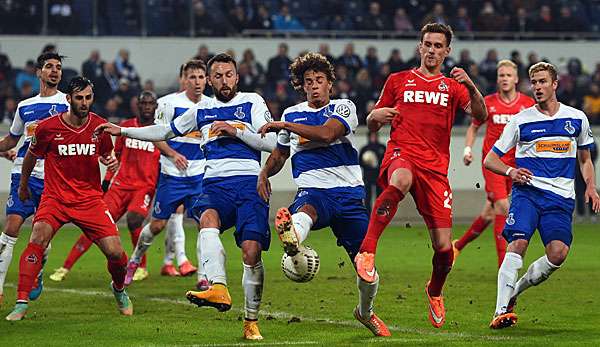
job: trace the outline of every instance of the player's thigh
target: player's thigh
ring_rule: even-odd
[[[187,193],[184,195],[182,207],[181,205],[176,211],[176,212],[180,211],[183,212],[183,210],[187,211],[188,217],[193,218],[194,211],[194,207],[197,206],[198,199],[203,199],[205,195],[202,183],[202,181],[191,181],[188,186]]]
[[[35,213],[37,206],[38,206],[43,189],[43,181],[35,178],[31,177],[28,185],[31,195],[30,199],[23,201],[19,200],[18,191],[21,174],[13,174],[11,177],[11,182],[9,195],[6,204],[6,215],[18,215],[24,220]]]
[[[507,176],[499,175],[490,171],[490,170],[483,168],[483,174],[485,182],[485,189],[488,200],[494,203],[499,200],[507,199],[510,194],[511,185],[510,184],[510,178]],[[508,178],[508,184],[506,183]]]
[[[331,214],[332,209],[327,208],[326,204],[327,198],[327,193],[320,189],[302,188],[298,190],[293,202],[289,207],[290,212],[294,214],[304,210],[312,209],[312,211],[316,217],[313,224],[312,229],[317,230],[330,225],[332,213]]]
[[[243,241],[257,241],[265,251],[269,249],[270,243],[270,228],[268,222],[269,205],[260,197],[256,189],[256,178],[250,178],[238,184],[236,204],[237,214],[235,224],[236,228],[235,235],[237,245],[241,246]]]
[[[517,240],[524,240],[529,241],[538,226],[540,215],[538,206],[531,197],[527,194],[517,192],[513,196],[511,205],[506,220],[503,232],[503,235],[509,244]]]
[[[387,181],[389,185],[393,185],[400,190],[405,194],[411,189],[413,183],[414,177],[414,166],[411,161],[400,157],[392,161],[391,162],[387,170]]]
[[[141,190],[130,191],[130,197],[129,202],[126,208],[128,215],[132,213],[139,215],[143,217],[142,219],[148,216],[151,202],[154,195],[154,190],[150,189],[139,189]]]
[[[447,177],[439,174],[433,173],[429,171],[415,170],[411,193],[415,202],[417,209],[422,216],[429,230],[452,227],[452,192]]]
[[[128,191],[117,188],[115,185],[112,185],[102,198],[106,204],[109,212],[115,221],[118,221],[124,214],[131,198],[131,193],[136,191]]]
[[[98,199],[82,203],[74,207],[70,208],[69,213],[72,222],[80,228],[89,239],[96,243],[99,240],[106,237],[119,236],[118,229],[111,214],[109,213],[108,208],[103,200]]]
[[[230,228],[235,225],[236,215],[237,215],[236,202],[237,189],[236,184],[229,184],[225,182],[212,182],[208,181],[203,184],[203,192],[200,196],[195,196],[191,208],[188,209],[188,215],[193,218],[201,225],[205,224],[209,219],[202,214],[210,210],[215,210],[218,216],[219,227],[222,231]]]
[[[171,214],[175,213],[177,209],[183,202],[188,190],[188,186],[182,178],[176,177],[170,177],[165,175],[161,175],[158,183],[152,215],[154,218],[168,220]]]
[[[563,207],[555,205],[542,211],[539,221],[538,229],[543,243],[546,247],[551,241],[559,240],[567,246],[570,247],[573,239],[572,230],[572,202],[570,206]]]
[[[354,199],[340,200],[340,212],[332,221],[331,228],[337,239],[337,245],[343,247],[352,261],[358,252],[367,232],[369,221],[369,215],[361,199]]]
[[[62,226],[70,221],[70,217],[68,213],[68,208],[61,203],[54,199],[50,198],[42,198],[33,220],[31,224],[35,226],[38,223],[42,222],[51,226],[53,233],[56,233]]]

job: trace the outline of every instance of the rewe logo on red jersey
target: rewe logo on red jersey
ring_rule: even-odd
[[[494,124],[506,124],[509,122],[513,115],[509,114],[495,114],[492,116],[492,120]]]
[[[57,146],[59,155],[67,156],[84,155],[94,155],[96,152],[96,144],[61,144]]]
[[[155,148],[154,144],[153,143],[136,139],[126,138],[125,143],[126,148],[137,149],[152,152],[154,152]]]
[[[406,90],[403,94],[403,101],[406,103],[423,103],[439,105],[444,106],[448,106],[449,94],[445,93],[438,92],[422,91],[419,90],[415,91],[410,90]]]

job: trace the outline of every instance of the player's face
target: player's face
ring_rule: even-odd
[[[556,80],[553,81],[549,72],[547,71],[539,71],[531,75],[530,78],[531,85],[534,95],[534,97],[537,103],[543,103],[547,101],[552,98],[555,94],[558,83]]]
[[[91,86],[87,86],[86,88],[80,91],[75,92],[67,96],[67,101],[69,102],[72,113],[79,118],[83,118],[87,117],[94,98],[93,92]]]
[[[147,95],[139,99],[138,106],[140,117],[141,123],[146,123],[150,121],[154,118],[155,111],[157,107],[156,99],[151,96]]]
[[[238,75],[235,66],[231,63],[217,62],[212,65],[208,83],[212,86],[216,98],[222,102],[226,102],[232,99],[237,92]]]
[[[328,80],[326,74],[322,72],[318,72],[313,70],[309,70],[304,73],[304,81],[303,88],[306,94],[308,103],[319,107],[326,103],[329,99],[330,93],[332,86],[332,82]]]
[[[38,71],[38,77],[41,79],[42,83],[52,88],[56,87],[59,83],[61,79],[62,75],[62,66],[61,62],[55,59],[49,59],[45,61],[43,66]]]
[[[441,33],[425,33],[422,40],[419,45],[419,51],[421,58],[422,65],[429,69],[434,69],[440,67],[445,59],[450,53],[450,48],[447,44],[445,35]]]
[[[189,69],[184,72],[184,83],[186,91],[192,93],[197,96],[201,96],[205,90],[206,82],[206,75],[204,70],[200,69]]]
[[[497,81],[498,89],[504,92],[510,92],[516,90],[516,86],[518,82],[517,72],[514,68],[507,66],[500,66],[497,71]]]

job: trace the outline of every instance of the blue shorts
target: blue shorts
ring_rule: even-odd
[[[573,199],[567,199],[551,193],[547,193],[533,187],[526,187],[521,186],[513,188],[511,206],[507,217],[503,235],[509,243],[515,240],[524,239],[529,241],[536,229],[539,231],[543,244],[545,245],[554,240],[560,240],[568,246],[572,244],[572,215],[575,203]]]
[[[345,187],[329,189],[307,188],[300,188],[297,193],[295,199],[290,208],[292,214],[296,213],[301,207],[307,204],[315,208],[317,215],[317,220],[311,229],[316,230],[330,226],[337,239],[337,244],[345,249],[352,261],[359,250],[367,231],[369,220],[369,216],[367,210],[364,205],[364,187],[359,187]]]
[[[34,214],[38,207],[44,186],[44,180],[33,177],[30,177],[28,184],[31,194],[31,198],[25,201],[21,201],[18,196],[18,191],[21,175],[22,174],[11,174],[11,181],[10,192],[6,204],[6,215],[19,215],[24,219],[25,219]]]
[[[188,216],[191,216],[190,212],[197,197],[202,194],[202,183],[203,175],[188,177],[179,177],[169,176],[161,173],[159,177],[152,216],[157,219],[165,220],[169,219],[171,214],[175,213],[176,210],[182,203],[188,212]]]
[[[202,213],[208,209],[215,209],[219,214],[221,225],[221,232],[235,226],[236,230],[234,234],[237,246],[241,247],[242,241],[251,240],[259,242],[265,251],[269,249],[271,236],[268,221],[269,206],[257,193],[257,176],[233,176],[231,177],[204,179],[203,184],[204,194],[197,199],[192,210],[194,218],[198,221]]]

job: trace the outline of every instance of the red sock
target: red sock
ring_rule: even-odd
[[[42,267],[42,260],[45,248],[40,245],[36,244],[30,242],[20,257],[19,272],[19,278],[17,292],[17,301],[23,301],[27,302],[29,299],[29,294],[33,287],[35,280],[39,273]]]
[[[469,243],[478,237],[487,227],[491,223],[480,216],[478,216],[474,221],[470,227],[455,244],[457,249],[461,250]]]
[[[83,254],[87,252],[93,243],[85,234],[81,234],[80,238],[76,242],[73,246],[70,252],[64,262],[63,267],[70,270],[73,266]]]
[[[112,260],[110,258],[107,262],[107,266],[108,270],[112,277],[114,289],[121,290],[124,288],[124,283],[126,272],[127,263],[128,259],[127,260],[127,256],[124,251],[118,260]]]
[[[378,241],[385,228],[393,218],[397,210],[399,202],[404,198],[404,194],[399,189],[392,185],[389,185],[378,197],[375,202],[372,210],[368,227],[367,233],[361,245],[360,252],[376,253],[376,250]]]
[[[494,225],[494,235],[498,260],[498,267],[500,268],[504,258],[506,251],[507,243],[502,234],[505,225],[506,217],[505,215],[496,215]]]
[[[451,269],[454,256],[452,249],[441,251],[435,251],[432,259],[433,269],[431,278],[428,289],[430,296],[440,296],[447,276]]]
[[[132,243],[134,248],[135,249],[141,233],[142,232],[142,228],[141,226],[131,231],[130,231]],[[146,268],[147,264],[147,259],[145,254],[144,254],[141,261],[140,266],[142,268]]]

